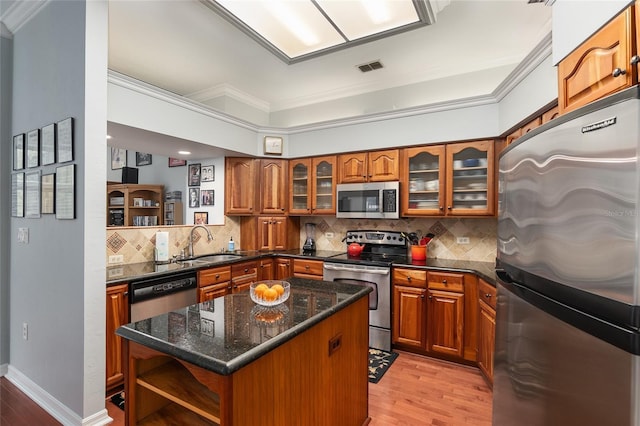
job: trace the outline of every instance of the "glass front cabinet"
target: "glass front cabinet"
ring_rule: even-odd
[[[291,185],[289,209],[289,215],[331,214],[335,214],[336,156],[326,156],[324,157],[304,158],[300,159],[290,160],[290,173]]]
[[[402,194],[402,216],[485,216],[494,214],[494,143],[490,140],[485,141],[416,147],[403,149],[403,170],[405,171],[401,188]]]

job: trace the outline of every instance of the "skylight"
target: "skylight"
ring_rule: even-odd
[[[287,63],[293,63],[337,50],[434,23],[435,17],[428,0],[237,0],[200,0],[205,4],[238,27]]]

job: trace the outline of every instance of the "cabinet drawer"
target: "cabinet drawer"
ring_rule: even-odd
[[[448,291],[463,292],[464,290],[464,275],[456,273],[444,273],[428,272],[428,288],[431,289],[444,290]]]
[[[231,267],[231,274],[234,280],[238,277],[249,275],[253,275],[257,277],[257,271],[258,269],[257,262],[253,261],[252,262],[248,262],[233,264]]]
[[[496,288],[492,286],[488,283],[481,279],[479,279],[478,284],[478,299],[482,300],[490,306],[495,310],[496,308],[496,296],[497,292]]]
[[[231,279],[231,270],[229,266],[225,267],[214,268],[203,270],[198,271],[198,286],[201,287],[214,284],[218,284],[222,283],[227,282]]]
[[[427,271],[425,270],[412,269],[398,268],[394,268],[393,273],[393,281],[394,285],[403,285],[415,287],[426,288],[427,276]]]
[[[323,274],[323,262],[321,261],[306,260],[300,259],[294,259],[294,274],[302,274],[322,276]]]

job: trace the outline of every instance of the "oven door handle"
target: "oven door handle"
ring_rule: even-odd
[[[332,264],[323,264],[324,269],[336,271],[360,272],[383,275],[387,275],[390,273],[389,269],[369,269],[349,267],[345,267],[339,266]]]

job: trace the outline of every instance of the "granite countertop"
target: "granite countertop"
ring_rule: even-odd
[[[279,346],[369,293],[370,287],[297,278],[290,278],[291,290],[289,299],[276,307],[265,308],[253,303],[248,291],[229,295],[122,326],[116,332],[119,336],[222,375],[229,375],[273,349]],[[266,316],[275,315],[280,318],[271,323],[256,318],[266,310]]]

